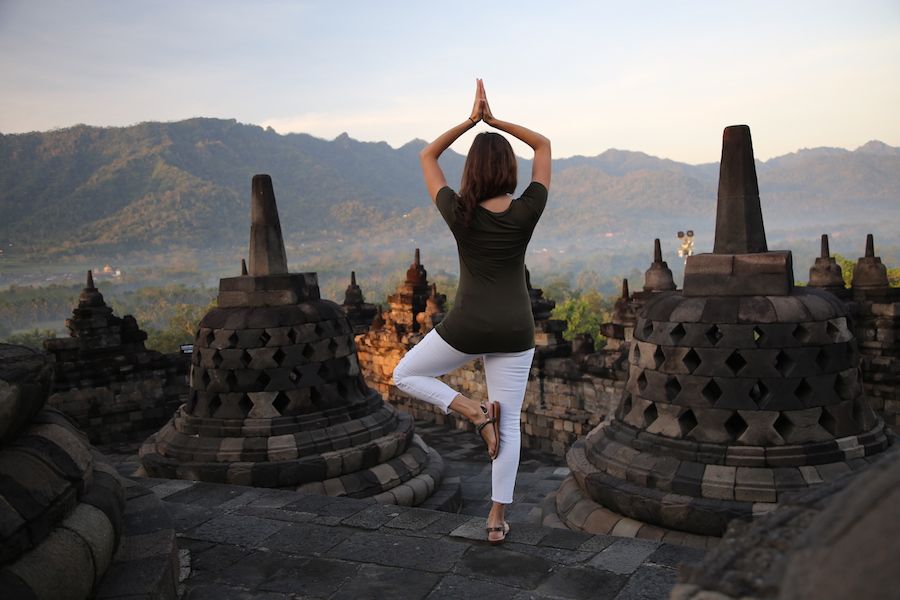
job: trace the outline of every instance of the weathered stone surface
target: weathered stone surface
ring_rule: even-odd
[[[267,175],[254,175],[252,183],[251,225],[248,274],[252,277],[287,274],[287,263],[280,223],[271,178]]]
[[[316,273],[287,273],[276,205],[268,176],[256,176],[254,180],[249,274],[220,280],[218,305],[202,317],[195,339],[188,398],[168,423],[141,446],[140,455],[145,471],[154,476],[230,483],[419,504],[426,500],[444,477],[441,459],[414,436],[412,419],[391,409],[363,378],[357,358],[353,327],[341,307],[320,297]],[[407,275],[411,287],[426,285],[424,269],[417,258]],[[351,287],[349,298],[362,300],[361,292]]]
[[[896,569],[892,568],[898,530],[897,499],[900,477],[900,455],[893,449],[886,453],[869,469],[862,473],[848,473],[829,484],[819,486],[788,498],[775,511],[762,515],[751,524],[731,527],[722,543],[701,561],[680,570],[680,584],[672,595],[693,600],[707,597],[728,600],[751,597],[763,599],[850,598],[889,598],[900,583]]]
[[[55,382],[48,403],[72,417],[93,443],[126,441],[146,437],[146,431],[159,427],[173,410],[187,398],[186,377],[189,365],[188,357],[180,353],[164,355],[143,347],[147,334],[140,329],[132,316],[117,317],[105,303],[89,271],[87,285],[82,291],[72,317],[65,322],[71,337],[45,340],[44,346],[54,358]]]
[[[719,255],[736,254],[763,253],[768,251],[763,222],[751,135],[749,127],[745,125],[734,125],[726,128],[723,133],[722,150],[719,179],[715,242],[714,253]]]
[[[891,440],[860,392],[858,354],[847,307],[831,294],[815,288],[793,289],[792,253],[767,251],[749,129],[738,125],[724,130],[715,253],[688,257],[683,292],[663,292],[650,299],[637,314],[629,360],[629,377],[614,419],[595,428],[581,447],[577,441],[568,452],[568,463],[585,498],[561,489],[556,501],[559,515],[570,527],[583,528],[587,522],[620,535],[635,535],[650,523],[646,536],[659,536],[660,527],[708,535],[720,535],[731,518],[753,519],[758,506],[777,504],[784,495],[816,484],[801,467],[815,465],[816,477],[826,482],[867,464],[862,458],[887,448]],[[591,501],[624,517],[618,520],[595,509]]]

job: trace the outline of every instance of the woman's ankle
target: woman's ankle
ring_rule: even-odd
[[[460,394],[450,403],[450,409],[459,414],[468,420],[474,423],[480,422],[483,414],[480,408],[480,404],[473,400],[461,394]]]
[[[505,520],[505,505],[498,503],[493,503],[490,511],[487,517],[489,521],[494,521],[501,522]]]

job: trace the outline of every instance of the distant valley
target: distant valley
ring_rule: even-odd
[[[428,264],[448,273],[456,271],[452,242],[427,199],[418,169],[417,153],[425,142],[414,140],[396,150],[385,143],[358,142],[345,134],[329,141],[302,134],[281,135],[271,130],[230,120],[198,118],[174,123],[146,123],[124,128],[75,127],[40,133],[0,135],[0,239],[5,258],[35,263],[112,258],[120,262],[167,253],[197,256],[225,268],[239,260],[247,244],[250,179],[255,172],[272,174],[292,266],[347,273],[350,268],[403,269],[414,246],[422,246]],[[605,277],[647,267],[653,237],[662,237],[667,258],[674,266],[675,231],[694,228],[700,252],[711,248],[718,172],[718,164],[690,165],[631,151],[607,150],[597,156],[556,159],[550,204],[532,242],[530,266],[539,273],[594,271]],[[881,253],[899,258],[897,232],[900,221],[900,149],[874,141],[852,151],[834,148],[805,149],[757,164],[769,245],[795,248],[799,279],[817,247],[819,232],[834,234],[833,248],[855,258],[862,250],[865,232],[874,231]],[[450,151],[442,160],[450,182],[458,181],[464,157]],[[522,160],[521,181],[527,181],[530,163]]]

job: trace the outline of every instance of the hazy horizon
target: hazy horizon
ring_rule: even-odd
[[[175,123],[195,119],[204,119],[209,118],[227,120],[234,120],[243,125],[263,127],[269,127],[256,123],[243,122],[238,119],[223,117],[198,116],[162,121],[145,120],[123,125],[110,125],[91,123],[79,123],[42,130],[34,130],[19,132],[10,132],[0,131],[0,135],[25,135],[33,133],[46,133],[77,128],[82,126],[105,129],[122,129],[139,125],[145,123]],[[718,164],[718,159],[700,162],[690,162],[682,161],[666,156],[655,155],[638,148],[622,148],[608,147],[589,154],[576,154],[565,156],[554,155],[553,160],[561,160],[573,158],[590,158],[599,156],[609,151],[638,153],[665,160],[669,160],[694,166],[709,164]],[[307,132],[300,131],[280,132],[272,128],[279,135],[308,135],[315,138],[331,142],[345,135],[352,140],[362,143],[386,144],[395,150],[414,142],[428,142],[421,138],[413,138],[401,143],[394,144],[384,140],[363,140],[346,130],[332,137],[326,137]],[[843,150],[853,152],[868,144],[873,142],[885,144],[893,148],[898,148],[879,139],[870,139],[855,147],[844,147],[828,144],[820,146],[804,146],[789,150],[783,154],[773,156],[763,159],[756,157],[758,161],[763,162],[783,156],[807,150],[826,149]],[[453,147],[452,150],[464,153],[465,149]],[[521,152],[517,152],[517,156],[523,158]]]

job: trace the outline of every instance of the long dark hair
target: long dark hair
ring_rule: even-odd
[[[517,183],[517,161],[511,146],[506,137],[494,132],[483,132],[476,135],[467,156],[462,175],[459,195],[461,200],[457,208],[458,213],[465,225],[469,227],[476,205],[482,201],[515,191]]]

